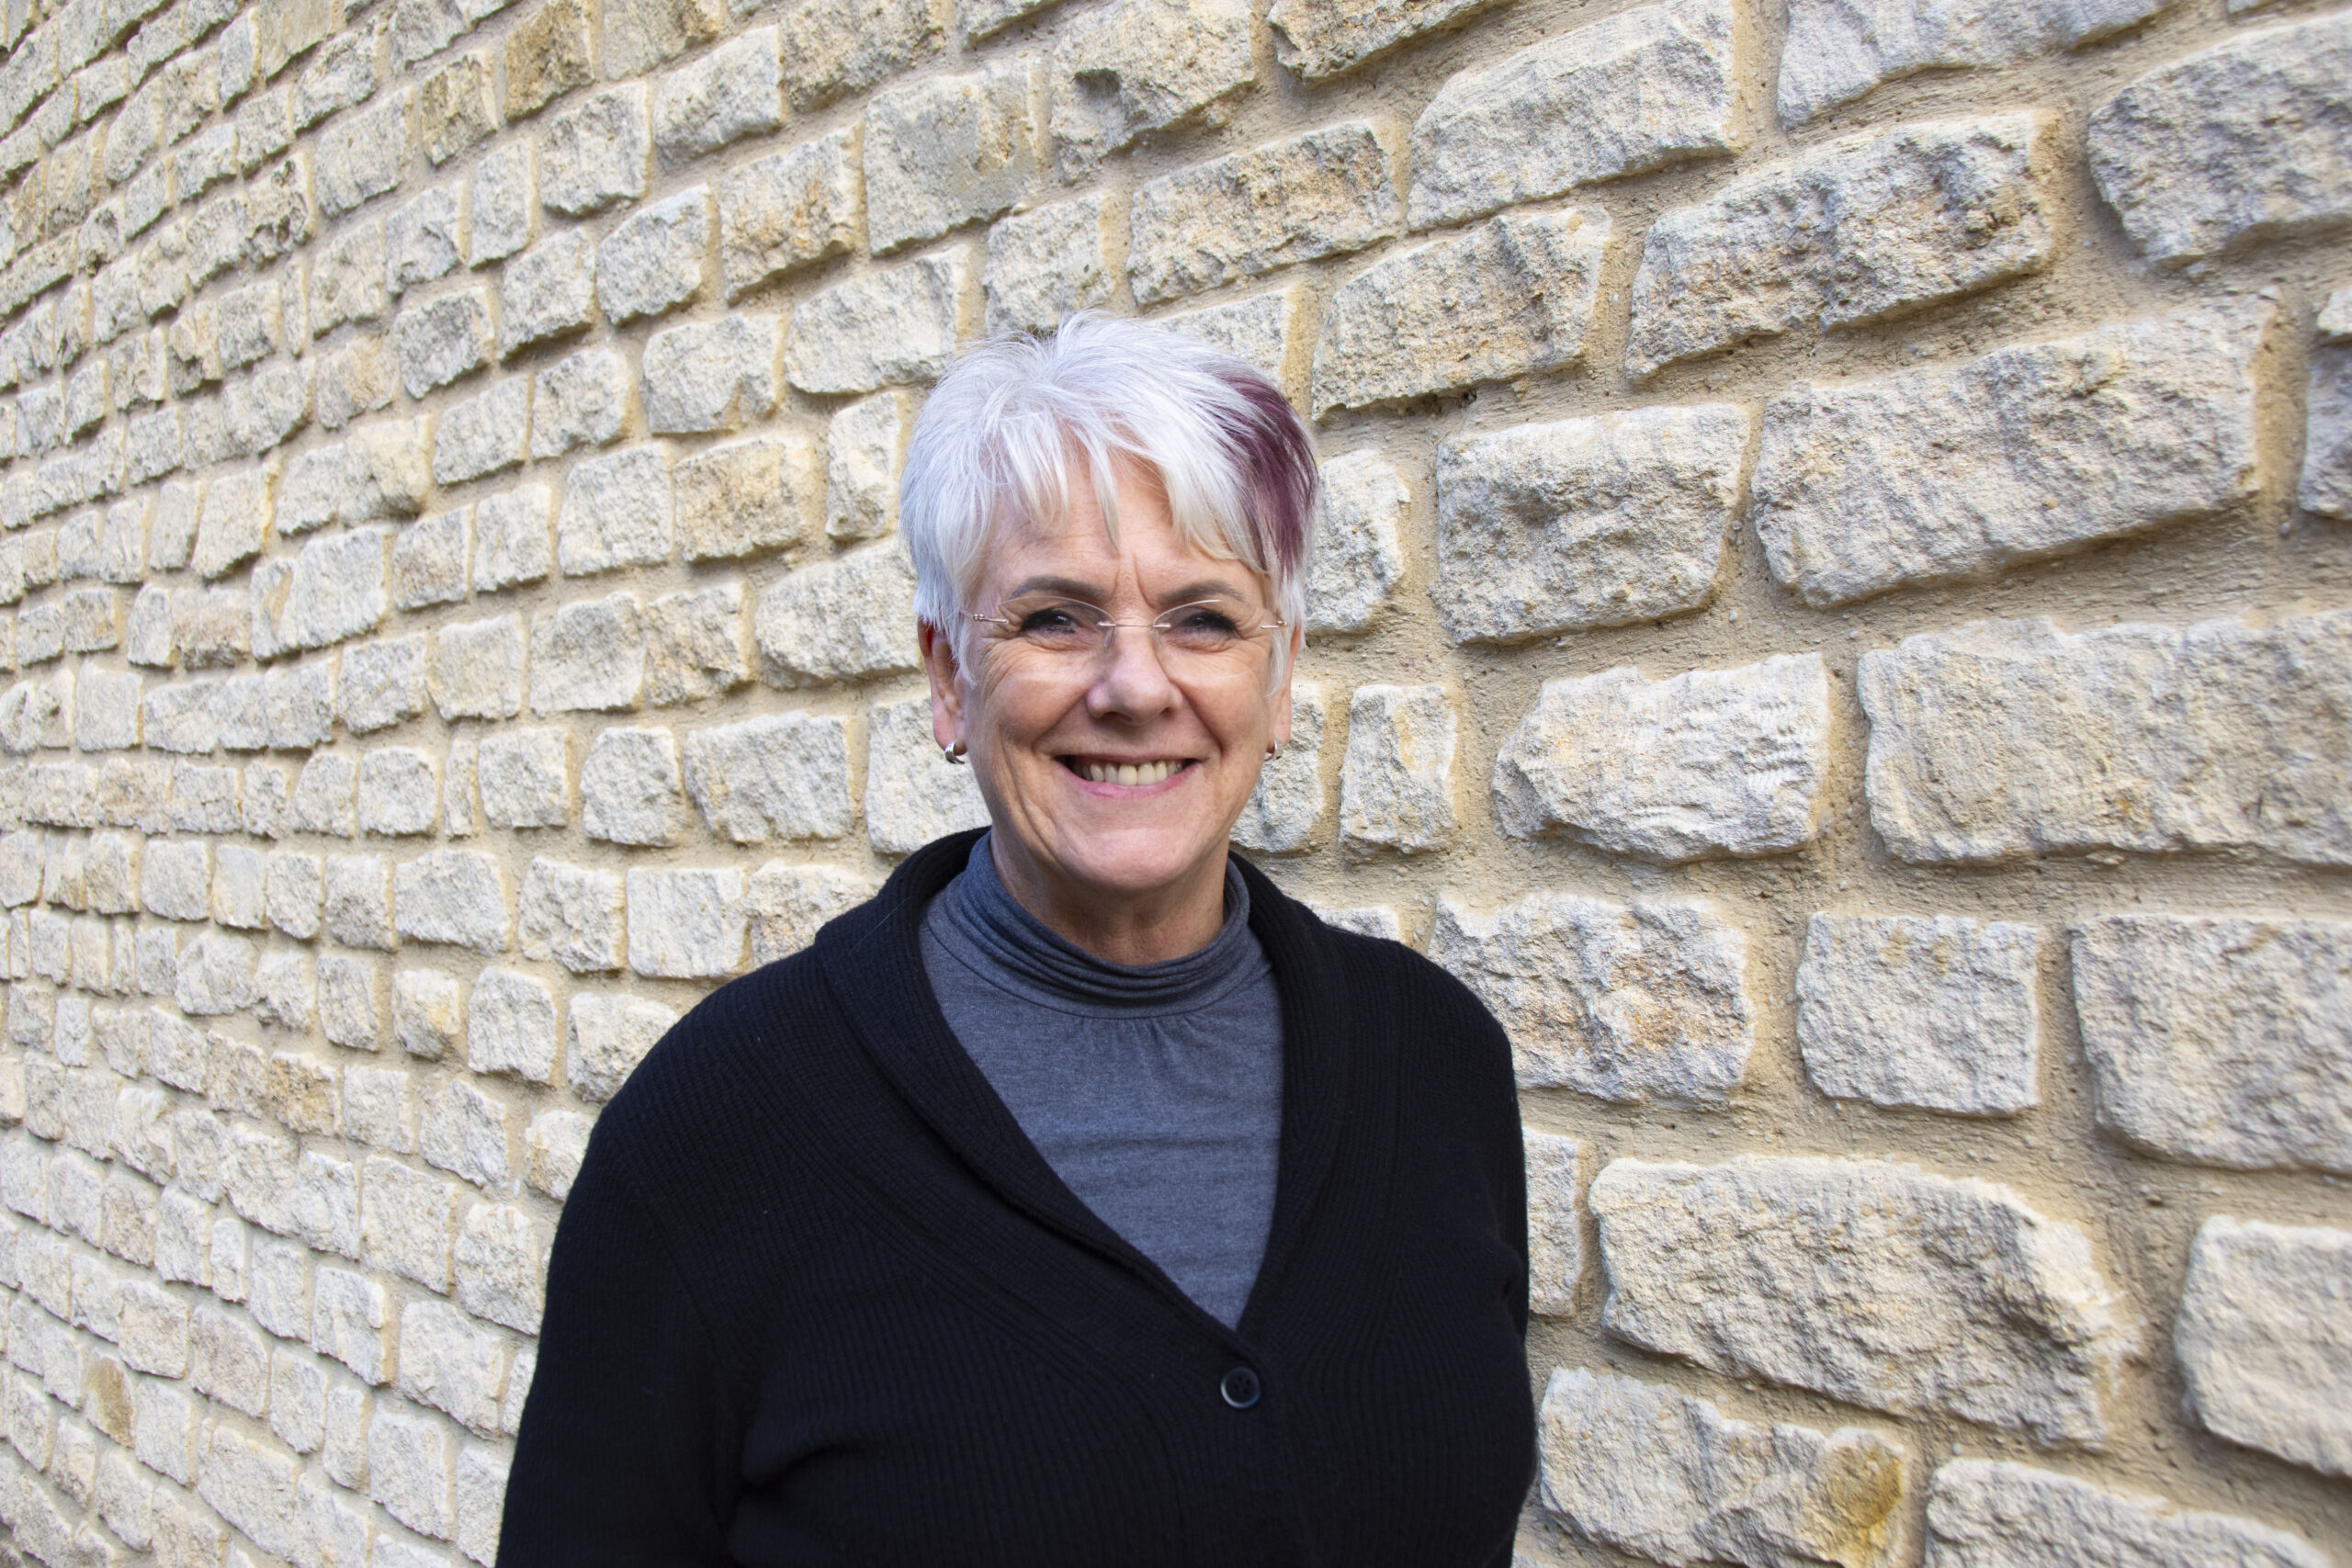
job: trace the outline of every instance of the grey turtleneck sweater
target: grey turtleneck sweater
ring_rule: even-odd
[[[1282,1068],[1280,1006],[1268,963],[1249,925],[1249,896],[1237,870],[1227,865],[1223,928],[1206,947],[1181,958],[1138,967],[1105,963],[1063,939],[1019,905],[998,876],[985,834],[962,872],[931,902],[920,930],[924,967],[948,1024],[1026,1134],[1066,1185],[1108,1225],[1159,1266],[1194,1303],[1229,1326],[1238,1322],[1258,1271],[1271,1223],[1278,1161]]]

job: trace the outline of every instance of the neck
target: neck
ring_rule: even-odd
[[[990,834],[991,860],[1001,880],[1017,903],[1057,935],[1103,962],[1136,967],[1182,957],[1206,947],[1223,928],[1226,852],[1222,847],[1202,865],[1189,869],[1171,884],[1136,894],[1106,899],[1099,888],[1075,888],[1046,875],[1012,846],[1009,834]]]

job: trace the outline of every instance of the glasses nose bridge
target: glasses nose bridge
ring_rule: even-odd
[[[1137,629],[1143,633],[1155,660],[1165,673],[1168,668],[1168,650],[1163,638],[1163,627],[1159,620],[1136,621],[1115,619],[1105,613],[1100,623],[1101,633],[1095,654],[1097,666],[1116,665],[1116,636],[1121,628]]]

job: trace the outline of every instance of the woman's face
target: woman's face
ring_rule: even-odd
[[[1289,738],[1288,684],[1270,694],[1270,664],[1290,631],[1255,629],[1245,644],[1209,659],[1173,647],[1165,660],[1147,626],[1117,627],[1107,649],[1044,653],[1012,626],[976,623],[964,644],[972,662],[960,670],[945,637],[926,637],[936,737],[943,745],[964,743],[1011,869],[1060,902],[1103,906],[1182,891],[1203,881],[1220,889],[1226,840],[1272,748]],[[1275,619],[1263,582],[1242,564],[1201,554],[1179,538],[1156,482],[1124,472],[1117,491],[1118,544],[1114,547],[1089,486],[1074,485],[1071,507],[1059,525],[1022,525],[994,540],[970,608],[982,616],[1052,595],[1101,606],[1115,622],[1140,623],[1214,594],[1240,599],[1259,624]]]

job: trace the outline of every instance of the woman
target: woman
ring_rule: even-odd
[[[901,490],[938,741],[974,770],[993,827],[930,844],[802,953],[718,990],[665,1038],[603,1114],[556,1236],[541,1345],[506,1499],[501,1564],[1500,1564],[1532,1471],[1521,1157],[1510,1055],[1501,1030],[1461,986],[1404,947],[1333,931],[1226,849],[1263,761],[1286,739],[1316,479],[1309,437],[1276,389],[1252,369],[1160,328],[1081,315],[1051,338],[986,344],[947,374],[921,415]]]

